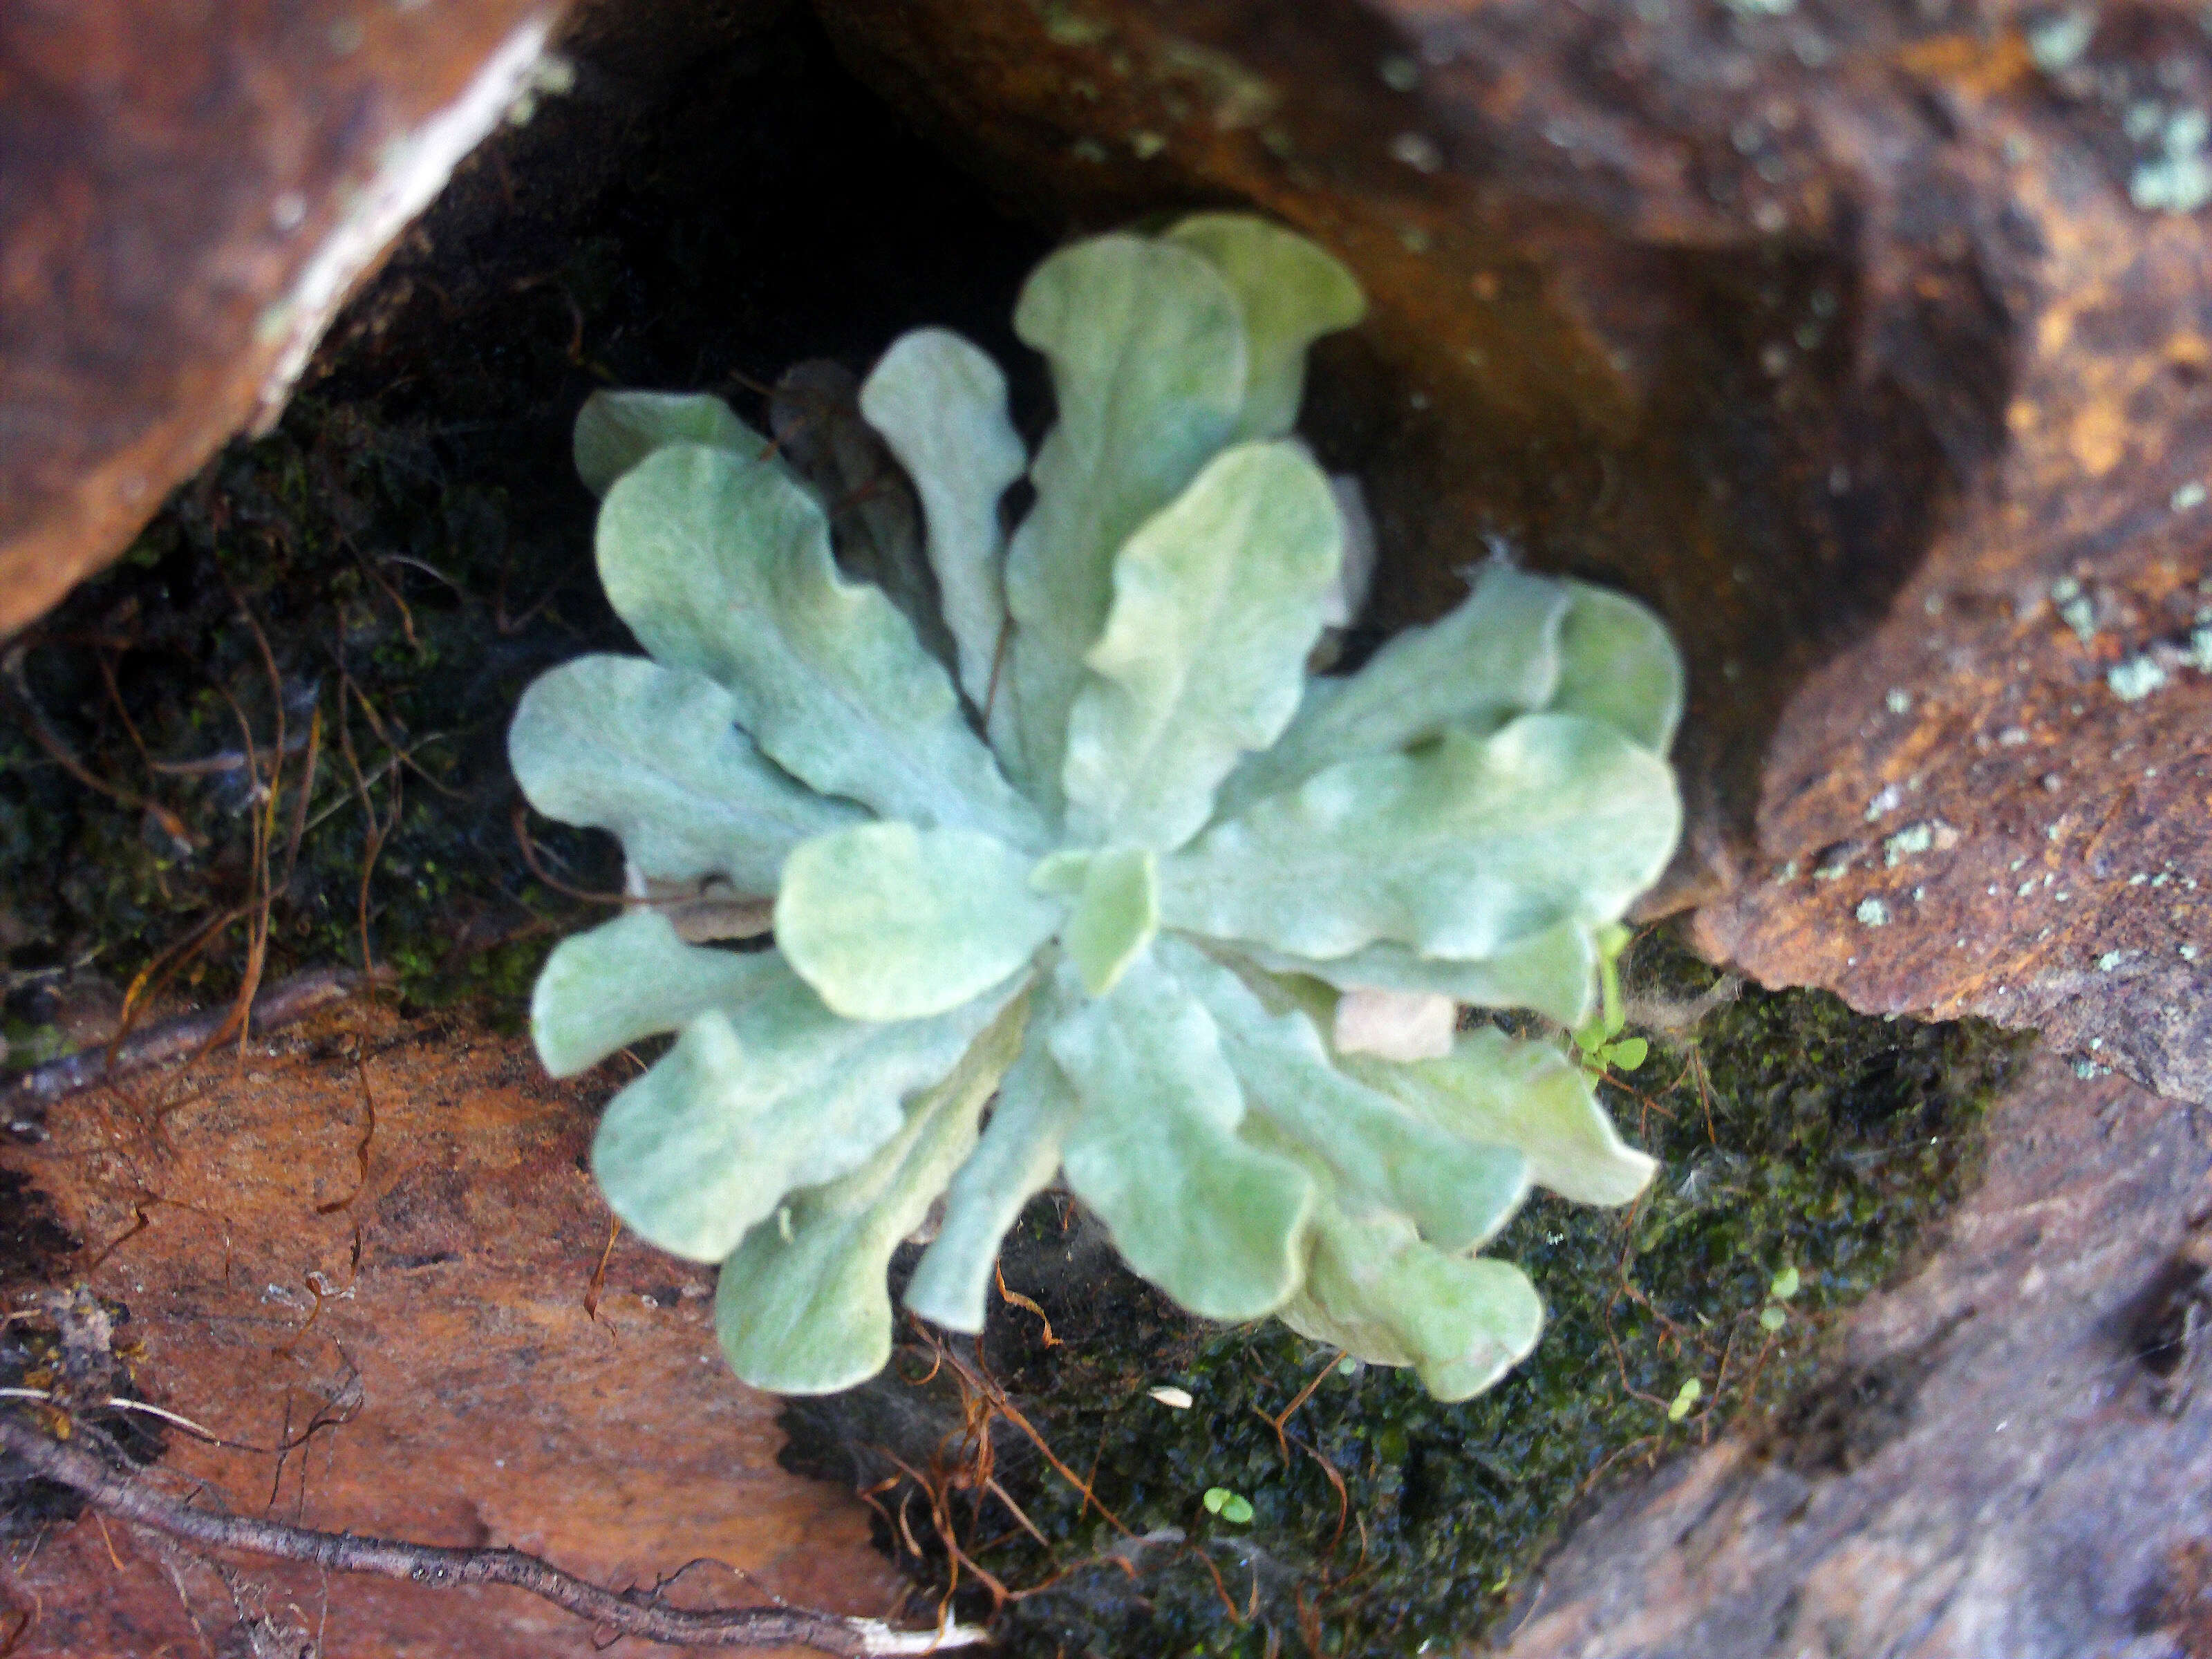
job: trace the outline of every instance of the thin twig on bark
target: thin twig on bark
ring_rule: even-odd
[[[980,1629],[952,1624],[936,1631],[904,1632],[877,1620],[850,1618],[782,1606],[696,1609],[668,1606],[653,1591],[605,1589],[514,1548],[456,1548],[325,1531],[263,1519],[221,1514],[158,1493],[90,1452],[52,1437],[21,1419],[0,1415],[0,1448],[27,1465],[33,1473],[77,1492],[94,1510],[191,1543],[444,1589],[478,1584],[506,1585],[538,1596],[612,1633],[675,1646],[739,1649],[800,1645],[848,1659],[881,1655],[919,1655],[975,1644],[988,1639]]]
[[[64,1097],[141,1072],[209,1046],[236,1013],[228,1006],[162,1021],[117,1043],[100,1043],[29,1070],[0,1091],[0,1121],[11,1129],[35,1123],[46,1107]],[[360,971],[348,969],[319,969],[299,973],[261,990],[252,1001],[246,1028],[253,1036],[298,1019],[326,1005],[352,995],[363,981]]]

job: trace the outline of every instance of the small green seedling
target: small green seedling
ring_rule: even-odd
[[[1771,1281],[1768,1302],[1759,1315],[1759,1322],[1762,1328],[1771,1334],[1780,1332],[1787,1324],[1787,1313],[1782,1304],[1796,1296],[1801,1286],[1800,1273],[1796,1265],[1788,1265],[1776,1273]]]
[[[890,345],[837,431],[779,421],[774,446],[712,397],[597,393],[577,421],[577,468],[600,495],[597,562],[609,599],[648,656],[589,656],[550,671],[522,697],[508,740],[517,780],[540,811],[620,836],[637,906],[555,950],[533,994],[532,1034],[550,1070],[569,1076],[657,1033],[675,1044],[606,1108],[592,1165],[615,1214],[648,1243],[721,1268],[715,1316],[724,1352],[747,1382],[787,1394],[843,1389],[878,1371],[892,1345],[887,1265],[941,1200],[941,1220],[903,1291],[907,1309],[952,1331],[981,1331],[999,1242],[1028,1200],[1058,1180],[1103,1221],[1128,1263],[1195,1314],[1231,1322],[1271,1315],[1364,1362],[1411,1366],[1441,1399],[1486,1389],[1535,1342],[1543,1304],[1519,1268],[1479,1254],[1536,1184],[1589,1204],[1626,1204],[1654,1168],[1615,1133],[1583,1068],[1553,1045],[1477,1024],[1439,1057],[1406,1063],[1334,1048],[1334,1004],[1347,989],[1419,993],[1583,1025],[1599,980],[1617,1014],[1618,919],[1667,864],[1681,814],[1667,750],[1682,706],[1680,661],[1657,618],[1618,594],[1490,562],[1449,616],[1399,635],[1352,676],[1309,672],[1322,629],[1344,613],[1344,518],[1334,488],[1291,431],[1310,341],[1358,319],[1364,302],[1347,270],[1318,247],[1255,218],[1206,213],[1154,236],[1106,235],[1062,248],[1030,276],[1013,320],[1049,365],[1059,418],[1032,457],[1010,422],[1000,368],[959,336],[925,328]],[[732,952],[678,933],[703,894],[726,916],[766,912],[774,948]],[[904,483],[860,489],[842,467],[873,444]],[[1034,505],[1007,535],[1000,498],[1026,473]],[[1633,1064],[1614,1021],[1599,1064]]]
[[[1648,1058],[1649,1042],[1641,1036],[1621,1037],[1626,1018],[1617,963],[1632,936],[1627,928],[1616,923],[1599,931],[1597,963],[1601,988],[1600,1009],[1571,1034],[1583,1068],[1593,1077],[1601,1077],[1609,1068],[1632,1073]]]
[[[1231,1524],[1243,1525],[1251,1522],[1255,1513],[1253,1506],[1247,1498],[1226,1488],[1215,1486],[1207,1488],[1201,1499],[1206,1511]]]

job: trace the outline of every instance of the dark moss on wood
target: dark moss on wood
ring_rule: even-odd
[[[992,1427],[993,1478],[1052,1546],[1042,1546],[1001,1498],[962,1487],[973,1471],[975,1389],[918,1346],[869,1389],[789,1411],[799,1465],[880,1488],[881,1534],[938,1596],[956,1581],[924,1492],[902,1479],[896,1458],[951,1492],[940,1514],[964,1555],[955,1596],[971,1615],[991,1607],[979,1567],[1018,1595],[999,1611],[999,1636],[1012,1656],[1395,1655],[1449,1650],[1495,1617],[1569,1514],[1601,1483],[1747,1419],[1765,1424],[1784,1455],[1847,1455],[1881,1415],[1911,1412],[1909,1377],[1885,1378],[1878,1412],[1850,1411],[1851,1392],[1812,1393],[1829,1316],[1910,1267],[1978,1164],[1983,1109],[2012,1068],[2018,1042],[1982,1024],[1929,1025],[1857,1016],[1826,993],[1742,991],[1678,1033],[1651,1028],[1652,1057],[1607,1095],[1625,1131],[1665,1161],[1647,1198],[1626,1213],[1589,1210],[1538,1197],[1494,1247],[1529,1270],[1547,1300],[1552,1322],[1533,1357],[1488,1395],[1462,1405],[1439,1405],[1407,1373],[1354,1365],[1272,1323],[1227,1330],[1190,1319],[1117,1266],[1097,1227],[1064,1198],[1034,1205],[1005,1259],[1006,1288],[1035,1306],[999,1302],[980,1352],[951,1356],[991,1379],[1097,1498],[1092,1504],[1003,1418]],[[1629,961],[1634,1004],[1656,1022],[1696,1003],[1718,977],[1662,937],[1646,936]],[[1208,1511],[1204,1497],[1217,1486],[1248,1499],[1254,1518],[1240,1526]],[[1322,1381],[1278,1435],[1272,1422],[1317,1375]],[[1151,1396],[1161,1386],[1187,1390],[1194,1403],[1180,1411]],[[1700,1397],[1678,1421],[1668,1407],[1693,1377]],[[1785,1302],[1772,1297],[1777,1274],[1794,1267],[1799,1286]]]

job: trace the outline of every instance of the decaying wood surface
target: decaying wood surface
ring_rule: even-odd
[[[524,1591],[582,1619],[599,1638],[630,1638],[677,1648],[763,1650],[794,1646],[853,1659],[869,1655],[929,1653],[972,1646],[983,1634],[969,1626],[906,1632],[871,1620],[855,1620],[769,1603],[732,1608],[691,1608],[669,1602],[661,1586],[616,1592],[584,1581],[535,1556],[506,1547],[459,1547],[368,1536],[224,1512],[154,1490],[133,1473],[85,1449],[81,1434],[62,1436],[20,1418],[0,1417],[0,1446],[24,1468],[76,1494],[99,1513],[210,1550],[309,1565],[325,1572],[366,1574],[441,1590],[485,1584]]]
[[[177,1433],[159,1467],[168,1492],[210,1480],[244,1514],[463,1548],[513,1546],[600,1583],[643,1585],[703,1557],[673,1594],[685,1606],[780,1596],[793,1605],[875,1618],[896,1611],[902,1592],[849,1496],[780,1469],[776,1403],[734,1382],[712,1336],[708,1273],[616,1236],[583,1163],[599,1104],[625,1075],[621,1060],[574,1085],[547,1080],[526,1042],[410,1022],[362,1000],[214,1056],[73,1097],[48,1116],[48,1139],[0,1152],[69,1235],[46,1261],[6,1260],[10,1280],[81,1281],[128,1310],[117,1333],[151,1400],[238,1444],[210,1447]],[[331,1653],[428,1652],[498,1659],[592,1654],[593,1631],[568,1613],[489,1587],[454,1591],[239,1562],[269,1607],[304,1608]],[[193,1618],[226,1629],[228,1598],[181,1604],[163,1559],[131,1534],[88,1518],[47,1539],[0,1584],[14,1608],[40,1607],[16,1651],[21,1656],[197,1651]],[[11,1243],[24,1233],[20,1188],[3,1194]]]

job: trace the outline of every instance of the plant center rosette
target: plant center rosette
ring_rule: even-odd
[[[790,441],[772,446],[710,397],[600,393],[579,417],[578,468],[603,498],[596,551],[606,593],[650,659],[592,655],[549,672],[522,698],[509,738],[515,774],[540,811],[619,836],[639,893],[773,898],[773,947],[744,951],[685,942],[665,905],[648,902],[557,947],[534,992],[533,1033],[549,1069],[573,1074],[644,1036],[674,1032],[673,1047],[607,1107],[592,1166],[618,1218],[655,1246],[721,1268],[715,1314],[724,1350],[746,1382],[782,1393],[832,1391],[872,1376],[890,1352],[890,1256],[941,1202],[941,1218],[903,1293],[910,1310],[954,1331],[981,1330],[999,1242],[1028,1200],[1058,1179],[1103,1220],[1129,1265],[1197,1315],[1231,1322],[1269,1315],[1373,1363],[1410,1365],[1444,1399],[1483,1389],[1534,1345],[1543,1307],[1524,1273],[1479,1253],[1534,1184],[1594,1205],[1626,1202],[1653,1168],[1619,1138],[1568,1046],[1474,1024],[1433,1058],[1401,1062],[1338,1047],[1336,999],[1381,988],[1578,1023],[1589,1015],[1605,939],[1673,849],[1680,811],[1666,750],[1681,703],[1680,661],[1659,622],[1621,596],[1490,563],[1451,614],[1395,638],[1352,676],[1309,672],[1326,624],[1341,619],[1346,516],[1292,427],[1311,340],[1360,317],[1357,284],[1319,248],[1255,218],[1206,214],[1155,237],[1109,234],[1054,253],[1027,281],[1014,322],[1049,364],[1058,420],[1031,459],[1009,421],[1000,369],[958,336],[926,329],[897,340],[857,392],[859,434],[896,455],[919,513],[839,533]],[[1008,538],[1000,499],[1026,471],[1035,502]]]

